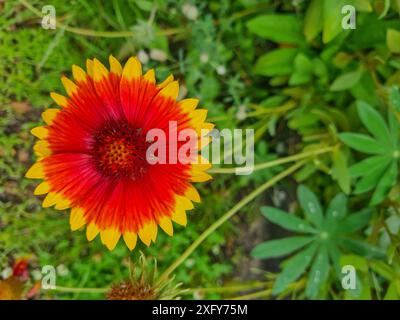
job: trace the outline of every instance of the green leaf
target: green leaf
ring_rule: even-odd
[[[397,161],[394,160],[390,165],[380,180],[372,196],[372,198],[370,202],[371,205],[376,205],[380,203],[387,195],[387,194],[392,186],[396,184],[398,172]]]
[[[351,214],[346,217],[340,224],[338,229],[340,233],[346,234],[355,232],[363,228],[367,225],[371,218],[372,214],[372,209],[368,208],[360,211],[361,212]]]
[[[347,164],[347,158],[343,152],[342,150],[338,149],[333,151],[332,156],[333,165],[332,170],[332,176],[338,183],[341,189],[347,194],[350,192],[350,186],[351,182],[350,180],[350,176]]]
[[[389,121],[389,125],[391,136],[391,138],[392,144],[394,148],[398,148],[399,130],[399,121],[393,113],[389,111],[388,115]]]
[[[274,41],[280,43],[296,44],[300,44],[304,43],[304,38],[302,32],[302,24],[301,19],[298,19],[295,15],[283,14],[270,14],[266,15],[260,15],[248,21],[247,26],[249,30],[263,38]]]
[[[396,283],[395,281],[391,281],[389,285],[385,295],[384,298],[384,300],[399,300],[399,296]]]
[[[363,73],[362,68],[358,69],[358,70],[346,73],[339,76],[334,80],[330,87],[330,91],[341,91],[349,89],[356,85],[360,80]]]
[[[391,0],[384,0],[384,7],[380,15],[379,14],[379,19],[383,19],[387,14],[390,8],[390,4]]]
[[[323,21],[321,18],[323,14],[323,1],[319,0],[313,0],[308,7],[306,13],[304,20],[304,27],[303,32],[306,38],[307,42],[311,42],[322,30],[323,25]]]
[[[323,15],[323,22],[324,20],[323,29],[323,43],[327,43],[334,39],[339,33],[343,31],[342,26],[342,18],[344,17],[341,11],[343,6],[347,4],[348,0],[337,0],[333,1],[329,0],[324,0]]]
[[[396,271],[391,268],[387,263],[386,261],[371,261],[370,264],[372,270],[389,281],[396,277]]]
[[[300,185],[297,190],[297,196],[301,206],[303,209],[306,216],[310,222],[317,226],[321,226],[323,219],[323,212],[320,204],[318,199],[314,193],[310,189],[303,185]]]
[[[262,207],[261,210],[263,215],[272,222],[279,225],[287,230],[301,232],[311,233],[315,232],[315,229],[311,227],[308,223],[294,215],[272,207]]]
[[[390,91],[389,99],[390,105],[394,107],[396,111],[400,112],[400,91],[398,87],[392,87]]]
[[[313,65],[311,61],[307,56],[302,53],[300,53],[296,55],[294,62],[294,72],[291,77],[289,81],[290,86],[291,85],[298,85],[306,83],[310,81],[313,71]]]
[[[386,40],[387,46],[392,53],[400,53],[400,32],[396,30],[392,29],[388,29],[386,35]]]
[[[293,63],[298,50],[294,48],[285,48],[281,49],[277,49],[263,55],[259,58],[253,68],[255,73],[261,75],[269,76],[286,75],[292,73],[293,69]]]
[[[384,259],[386,256],[383,250],[377,247],[371,245],[365,242],[362,242],[357,240],[346,238],[341,238],[339,242],[344,247],[348,250],[357,254],[363,256],[367,258],[371,258]]]
[[[357,255],[351,254],[347,255],[345,255],[341,257],[340,262],[341,266],[350,265],[351,265],[356,269],[363,272],[367,272],[368,270],[369,269],[367,260],[363,257]]]
[[[272,293],[277,294],[281,293],[288,285],[299,278],[304,272],[309,265],[318,247],[318,244],[312,244],[291,258],[285,261],[285,266],[284,268],[277,278],[274,284]]]
[[[301,248],[312,241],[314,237],[306,236],[295,236],[287,238],[280,239],[267,241],[257,245],[252,251],[251,254],[253,257],[265,259],[267,258],[283,256]]]
[[[355,194],[360,194],[368,191],[373,189],[381,178],[384,173],[387,169],[392,159],[391,157],[385,157],[382,161],[379,167],[375,168],[375,171],[374,171],[369,174],[364,176],[356,185],[356,187],[354,191]]]
[[[357,105],[358,114],[362,122],[369,131],[371,133],[375,136],[377,140],[390,146],[390,133],[388,128],[382,116],[376,110],[366,103],[358,100]]]
[[[374,171],[382,167],[382,163],[386,161],[389,159],[387,155],[378,155],[370,157],[369,157],[357,163],[350,167],[349,171],[351,176],[352,177],[357,178],[355,177],[365,176]]]
[[[346,216],[347,208],[347,197],[344,193],[339,193],[334,197],[330,203],[326,212],[326,216],[328,221],[334,221],[336,222],[342,219]]]
[[[340,259],[342,255],[342,254],[334,242],[327,242],[326,244],[328,251],[329,256],[333,266],[334,266],[337,277],[339,277],[340,280],[342,276],[340,263]]]
[[[370,12],[373,10],[371,5],[369,1],[370,0],[352,0],[350,4],[354,5],[357,10],[360,11],[366,12]]]
[[[328,254],[326,248],[322,246],[314,260],[311,270],[309,274],[308,279],[306,290],[306,296],[310,298],[316,298],[323,285],[324,285],[329,274],[329,261]]]
[[[388,115],[389,125],[392,141],[393,147],[397,148],[398,146],[399,132],[399,121],[394,113],[389,110]],[[395,111],[400,112],[400,92],[398,87],[394,87],[390,89],[389,100],[390,105],[394,108]]]
[[[340,138],[345,144],[354,149],[368,154],[379,154],[384,153],[388,151],[384,146],[374,139],[366,135],[358,133],[341,133],[339,136]]]

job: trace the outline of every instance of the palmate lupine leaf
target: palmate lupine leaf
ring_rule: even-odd
[[[282,292],[288,285],[298,279],[305,271],[311,262],[318,247],[317,243],[313,243],[305,249],[298,253],[294,256],[286,261],[285,265],[282,271],[277,278],[274,284],[272,292],[274,294],[278,294]]]
[[[306,222],[298,217],[292,214],[287,213],[281,210],[271,207],[262,207],[261,211],[264,216],[272,222],[288,230],[293,231],[308,233],[313,233],[317,231]]]
[[[340,259],[342,255],[341,248],[364,256],[381,257],[383,253],[380,249],[366,243],[349,238],[353,234],[366,226],[370,220],[372,213],[372,209],[366,209],[354,214],[347,214],[347,196],[342,193],[336,195],[331,201],[325,211],[325,215],[317,196],[306,186],[300,185],[297,190],[298,200],[303,210],[306,221],[297,216],[272,207],[265,207],[261,209],[263,215],[269,220],[288,230],[298,232],[307,236],[294,236],[287,238],[267,241],[256,246],[252,252],[252,256],[260,258],[269,258],[282,256],[300,250],[293,256],[282,262],[282,272],[278,275],[273,288],[273,294],[281,294],[289,285],[303,275],[307,268],[311,265],[305,293],[308,298],[316,298],[325,284],[333,265],[337,278],[341,279]]]
[[[318,199],[314,193],[309,189],[303,185],[300,185],[297,190],[297,196],[301,206],[308,220],[316,226],[321,226],[323,219],[323,211]]]
[[[320,289],[326,281],[329,274],[329,269],[330,269],[328,252],[326,246],[321,246],[318,253],[315,258],[313,263],[311,269],[308,279],[306,290],[306,295],[313,298],[318,295]]]
[[[389,111],[388,118],[389,125],[387,125],[382,116],[373,108],[365,102],[357,102],[357,108],[358,114],[361,121],[371,134],[373,136],[357,133],[344,133],[340,134],[340,139],[351,148],[364,153],[374,155],[353,165],[350,169],[350,175],[354,178],[358,178],[354,191],[355,194],[361,194],[375,189],[370,202],[371,205],[379,204],[385,198],[392,186],[396,183],[398,172],[399,147],[398,142],[398,121],[393,114]],[[390,96],[393,105],[397,103],[397,95],[392,91]]]
[[[269,258],[282,256],[293,252],[303,247],[314,239],[310,236],[295,236],[293,237],[276,240],[267,241],[260,244],[255,247],[252,251],[252,256],[259,258]]]

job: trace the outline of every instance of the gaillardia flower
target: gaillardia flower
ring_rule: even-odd
[[[97,59],[87,60],[86,72],[78,66],[72,66],[74,82],[65,77],[61,78],[68,97],[52,92],[51,97],[62,108],[51,108],[44,111],[42,117],[46,125],[32,129],[32,134],[40,139],[33,147],[38,160],[26,173],[27,178],[44,179],[34,190],[34,195],[45,195],[43,207],[55,206],[59,210],[70,208],[70,224],[73,231],[86,225],[87,240],[92,241],[99,233],[102,242],[111,251],[122,236],[130,251],[136,246],[137,236],[148,246],[156,240],[159,225],[169,236],[173,234],[172,221],[184,226],[187,222],[186,211],[193,208],[192,202],[200,202],[200,196],[191,183],[207,181],[211,178],[205,171],[211,166],[207,161],[197,161],[204,140],[200,138],[205,130],[211,130],[213,125],[204,121],[208,112],[204,109],[197,109],[198,99],[185,99],[177,101],[179,86],[172,75],[160,84],[156,85],[154,69],[142,74],[142,66],[136,57],[131,57],[123,68],[114,57],[109,56],[110,71]],[[198,133],[195,161],[186,162],[149,163],[146,152],[151,143],[146,136],[149,131],[156,128],[166,131],[167,144],[171,145],[168,129],[171,122],[176,123],[177,134],[186,129],[191,129]],[[175,147],[179,147],[183,142],[178,140]]]

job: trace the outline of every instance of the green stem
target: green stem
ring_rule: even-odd
[[[95,37],[116,38],[126,38],[135,36],[135,33],[132,31],[99,31],[88,29],[73,27],[68,26],[56,19],[56,25],[61,28],[69,32],[80,35],[87,36]],[[161,30],[156,33],[158,35],[163,35],[167,36],[172,35],[183,32],[185,30],[181,28],[172,28],[168,29]],[[42,17],[43,15],[42,13],[30,4],[25,0],[19,0],[19,2],[38,17]]]
[[[188,258],[199,245],[211,234],[225,222],[229,219],[243,207],[267,189],[272,186],[276,183],[294,172],[301,167],[302,167],[306,160],[303,160],[291,166],[260,186],[245,197],[241,200],[233,207],[217,220],[202,233],[183,253],[180,257],[171,264],[163,273],[158,280],[158,283],[162,283],[163,281],[167,280],[171,273]]]
[[[260,115],[272,114],[276,114],[283,113],[294,108],[297,104],[293,101],[289,101],[283,105],[271,108],[259,107],[258,110],[248,112],[246,115],[247,118],[252,117],[256,117]],[[224,120],[229,119],[229,116],[225,115],[222,116],[214,117],[209,118],[208,121],[213,122],[223,121]]]
[[[104,293],[108,291],[110,289],[108,288],[76,288],[70,287],[56,286],[56,288],[51,290],[63,292],[78,293]]]
[[[192,293],[197,292],[208,293],[206,292],[220,293],[235,292],[245,290],[257,289],[261,287],[265,287],[268,283],[269,282],[254,282],[254,283],[231,286],[216,287],[200,288],[193,288],[187,289],[185,290],[185,294],[194,294]]]
[[[227,300],[247,300],[251,299],[264,297],[267,296],[267,297],[271,295],[272,291],[272,289],[267,289],[265,290],[256,292],[245,295],[238,296],[236,297],[230,298]]]
[[[255,165],[254,164],[253,171],[260,170],[291,162],[307,158],[326,153],[331,152],[337,148],[337,146],[330,146],[319,149],[310,151],[306,151],[301,153],[278,159]],[[233,167],[231,168],[213,168],[207,171],[210,173],[227,174],[240,173],[241,171],[246,172],[248,171],[248,168],[242,167]]]

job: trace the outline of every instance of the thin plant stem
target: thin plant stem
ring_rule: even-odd
[[[326,153],[331,152],[337,148],[337,146],[331,146],[309,151],[307,151],[293,155],[282,158],[276,160],[268,161],[267,162],[258,164],[253,167],[253,171],[255,171],[273,167],[279,165],[307,158]],[[247,172],[249,169],[245,167],[233,167],[229,168],[213,168],[207,171],[210,173],[225,174],[236,174],[242,172],[240,171]]]
[[[162,274],[159,278],[157,283],[161,283],[167,279],[173,271],[185,261],[204,240],[225,222],[229,219],[242,208],[259,195],[279,181],[288,176],[297,170],[304,165],[308,161],[304,160],[294,164],[257,188],[241,200],[234,206],[205,230],[183,253],[180,257],[171,264]]]
[[[260,287],[264,287],[270,282],[260,282],[256,282],[239,285],[228,286],[216,287],[194,288],[190,288],[185,290],[185,294],[192,294],[195,292],[200,292],[204,293],[208,292],[221,293],[233,292],[262,288]]]
[[[68,32],[80,35],[93,37],[116,38],[127,38],[135,36],[135,32],[127,30],[123,31],[98,31],[90,29],[72,27],[64,24],[57,19],[56,20],[56,25],[61,28]],[[156,32],[157,35],[163,35],[168,36],[183,32],[185,30],[181,28],[169,28]],[[43,15],[42,13],[30,4],[25,0],[19,0],[19,2],[38,17],[42,17]]]
[[[256,117],[261,115],[276,114],[283,113],[294,108],[297,104],[293,101],[290,101],[282,105],[271,108],[267,108],[261,107],[257,110],[248,112],[246,114],[246,118],[252,117]],[[208,119],[208,121],[213,122],[223,121],[224,120],[229,119],[229,116],[225,115],[221,115],[223,116],[212,117]]]
[[[108,288],[79,288],[69,287],[57,286],[53,289],[52,290],[61,292],[78,293],[104,293],[108,291],[110,289]]]
[[[230,300],[247,300],[257,298],[267,297],[271,295],[272,291],[272,289],[267,289],[265,290],[264,290],[248,294],[227,299]]]
[[[135,32],[127,30],[119,31],[99,31],[88,29],[73,27],[66,25],[56,19],[56,23],[59,27],[64,29],[69,32],[80,35],[94,37],[117,38],[127,38],[135,36]],[[251,14],[260,10],[266,6],[264,5],[258,5],[253,8],[250,8],[233,14],[230,18],[231,20],[235,20]],[[157,35],[163,35],[168,36],[183,33],[188,29],[186,28],[170,28],[156,32]],[[26,0],[19,0],[19,2],[38,17],[42,17],[44,15]],[[214,21],[215,24],[218,24],[222,21]]]

